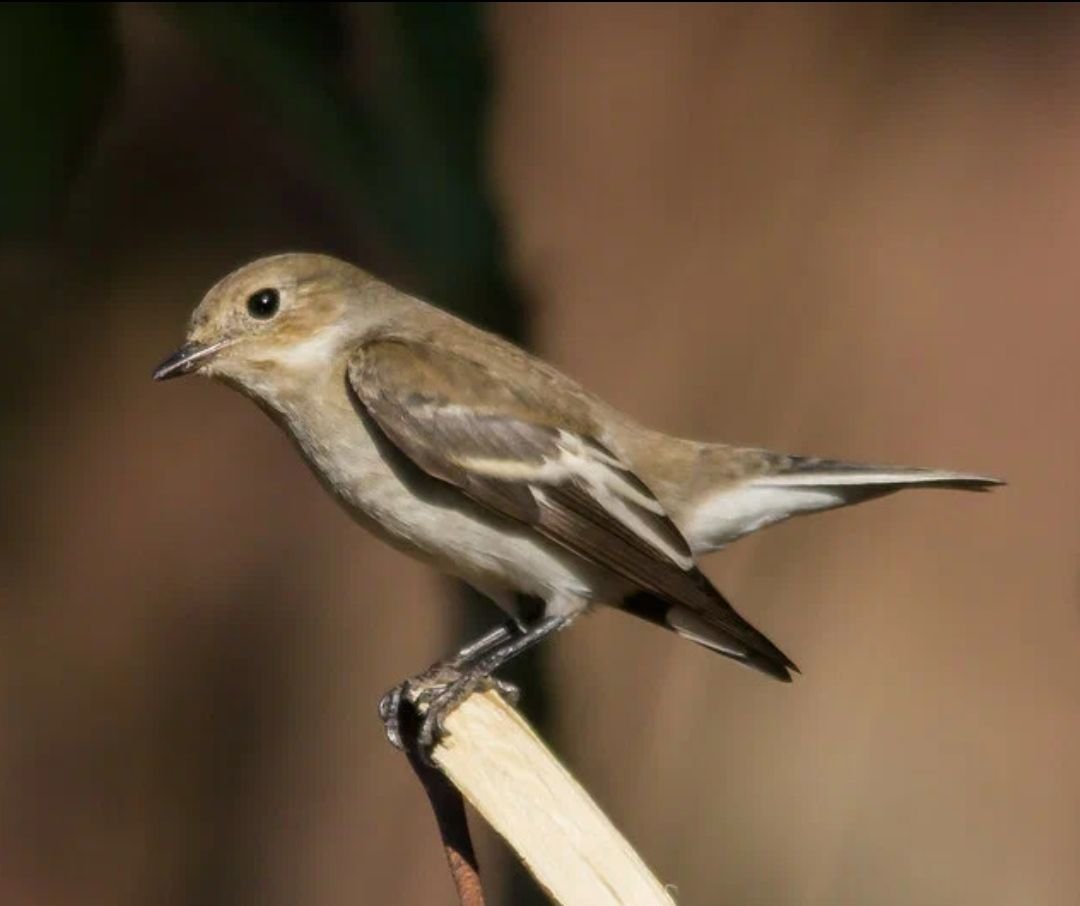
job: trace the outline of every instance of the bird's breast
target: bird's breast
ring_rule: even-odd
[[[326,392],[308,399],[308,404],[282,405],[279,418],[320,482],[360,524],[396,548],[471,583],[498,599],[497,588],[548,598],[554,594],[593,597],[597,583],[592,569],[573,554],[537,535],[533,528],[499,515],[472,501],[456,488],[421,471],[379,429],[359,404],[343,390],[338,397]]]

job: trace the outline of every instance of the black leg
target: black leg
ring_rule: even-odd
[[[450,661],[457,667],[465,667],[495,648],[523,633],[515,622],[511,621],[497,627],[462,647]]]
[[[523,631],[514,623],[509,623],[489,632],[461,649],[453,658],[437,664],[419,676],[408,679],[388,692],[380,702],[379,709],[389,741],[398,748],[406,747],[401,732],[400,712],[403,707],[418,707],[425,712],[417,738],[419,752],[426,760],[434,746],[445,733],[444,720],[468,695],[481,688],[493,687],[516,701],[517,689],[510,684],[491,677],[493,672],[567,623],[568,617],[545,617]]]

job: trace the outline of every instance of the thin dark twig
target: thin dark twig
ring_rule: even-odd
[[[438,769],[426,763],[419,753],[417,746],[417,736],[420,722],[414,707],[402,701],[401,718],[401,730],[409,762],[427,794],[438,825],[450,871],[461,906],[484,906],[485,900],[477,862],[467,821],[463,798],[459,792]]]

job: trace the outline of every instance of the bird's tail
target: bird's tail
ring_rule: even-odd
[[[701,574],[701,590],[706,593],[692,604],[668,601],[649,593],[637,593],[623,602],[622,609],[665,628],[672,630],[682,637],[760,671],[784,682],[791,682],[791,671],[799,672],[798,667],[773,642],[741,616],[709,581]]]
[[[833,460],[781,455],[765,451],[716,448],[729,459],[736,451],[744,463],[741,474],[719,473],[714,491],[704,488],[686,520],[686,534],[695,552],[702,553],[720,548],[741,536],[796,515],[859,503],[911,488],[928,488],[983,491],[1004,483],[997,478],[958,472],[912,467],[868,465]]]

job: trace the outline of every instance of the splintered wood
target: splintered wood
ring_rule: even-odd
[[[480,814],[504,838],[555,902],[564,906],[673,906],[674,901],[615,827],[521,717],[495,691],[471,696],[445,720],[449,737],[437,746],[432,759]]]

